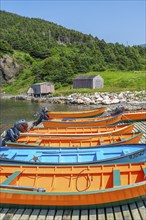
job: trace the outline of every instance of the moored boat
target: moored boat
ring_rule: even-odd
[[[137,111],[133,111],[125,112],[122,114],[122,118],[120,118],[124,121],[146,121],[146,110],[139,110]]]
[[[89,126],[87,127],[96,126],[105,126],[117,123],[118,122],[121,120],[122,114],[115,116],[110,116],[99,118],[88,118],[83,120],[79,119],[74,120],[50,120],[42,121],[41,123],[43,127],[84,127]]]
[[[138,200],[146,198],[145,185],[146,187],[146,163],[135,163],[133,164],[122,164],[82,166],[49,166],[7,165],[1,164],[0,181],[0,196],[1,200],[0,207],[40,208],[61,209],[79,209],[114,206],[131,203]]]
[[[134,144],[139,143],[139,142],[143,135],[143,133],[141,133],[137,132],[137,133],[124,134],[120,135],[110,135],[104,136],[90,137],[92,138],[86,137],[61,137],[55,138],[57,137],[37,136],[25,136],[27,137],[20,136],[17,140],[17,142],[6,142],[6,145],[10,147],[17,147],[21,146],[26,147],[39,147],[37,146],[49,147],[91,147],[110,144],[112,145],[121,144]]]
[[[51,118],[60,118],[58,119],[67,118],[80,118],[91,117],[95,117],[102,114],[103,113],[104,113],[106,108],[102,107],[100,108],[99,108],[88,110],[77,111],[71,112],[56,112],[48,111],[47,113],[50,119]]]
[[[131,133],[134,128],[135,125],[133,124],[123,124],[121,125],[110,126],[102,127],[64,127],[57,127],[43,128],[37,127],[31,128],[28,132],[22,133],[21,132],[21,136],[59,136],[61,137],[66,136],[86,136],[108,135],[106,134],[118,134]]]
[[[10,164],[16,164],[45,165],[58,165],[62,164],[71,165],[76,165],[80,164],[84,165],[91,164],[108,164],[125,163],[146,162],[146,144],[134,144],[130,145],[116,145],[112,147],[108,145],[100,147],[86,148],[44,148],[40,147],[36,148],[21,148],[23,147],[18,148],[0,147],[0,162],[1,164],[5,163]]]

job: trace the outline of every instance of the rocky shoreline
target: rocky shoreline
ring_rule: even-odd
[[[103,106],[107,106],[107,108],[113,106],[113,108],[117,105],[124,105],[126,110],[131,110],[146,109],[146,91],[136,91],[132,92],[130,91],[126,91],[124,92],[115,93],[103,92],[96,92],[93,94],[83,94],[75,93],[68,96],[52,97],[47,96],[43,97],[33,97],[25,95],[9,95],[1,94],[1,98],[4,99],[26,100],[33,102],[38,102],[56,104],[68,104],[83,105],[90,106],[88,105]]]

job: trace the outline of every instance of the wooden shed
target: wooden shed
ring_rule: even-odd
[[[38,96],[42,96],[54,93],[54,89],[55,91],[53,83],[47,82],[41,82],[43,83],[38,83],[31,85],[31,86],[28,91],[27,94],[30,95]]]
[[[77,77],[73,79],[73,88],[89,88],[93,89],[98,88],[103,88],[104,86],[104,79],[99,75],[87,75],[83,76],[77,76]]]

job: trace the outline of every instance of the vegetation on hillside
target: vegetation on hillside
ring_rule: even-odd
[[[14,57],[15,61],[21,65],[21,68],[19,72],[15,77],[16,82],[11,85],[6,85],[4,88],[8,91],[19,91],[26,90],[33,83],[47,81],[54,82],[56,90],[62,87],[72,86],[72,80],[76,75],[91,72],[97,74],[97,72],[104,76],[104,79],[108,79],[107,71],[111,71],[115,73],[114,77],[120,80],[116,83],[112,82],[115,86],[119,83],[119,87],[129,83],[134,86],[135,80],[130,82],[126,79],[126,73],[123,79],[121,74],[117,71],[145,71],[145,48],[140,46],[126,47],[124,45],[118,44],[107,43],[103,40],[99,40],[98,38],[65,28],[57,24],[39,19],[22,17],[8,12],[0,11],[0,17],[2,21],[0,27],[1,36],[0,37],[0,56],[7,54]],[[105,86],[109,81],[105,81]],[[140,74],[138,74],[141,83]]]

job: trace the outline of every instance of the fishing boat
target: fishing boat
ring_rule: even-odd
[[[57,137],[39,136],[25,136],[27,137],[19,136],[19,139],[18,137],[17,142],[6,142],[6,145],[10,147],[35,147],[40,147],[38,146],[45,147],[72,147],[70,148],[77,147],[93,147],[102,145],[112,144],[110,145],[123,144],[138,144],[143,135],[143,133],[138,132],[136,133],[125,134],[119,135],[110,135],[104,136],[90,137],[92,138],[86,137],[61,137],[55,138]]]
[[[86,148],[45,148],[40,147],[36,148],[21,148],[23,147],[18,148],[0,147],[0,163],[3,164],[5,163],[10,164],[16,164],[45,165],[56,165],[60,164],[67,165],[76,165],[80,164],[84,165],[89,164],[108,164],[125,163],[146,162],[146,144],[134,144],[130,145],[118,145],[112,146],[108,145],[100,147]]]
[[[87,136],[94,136],[101,135],[114,134],[118,134],[131,133],[135,126],[134,124],[124,124],[120,125],[111,126],[101,127],[64,127],[56,127],[44,128],[36,127],[32,128],[27,132],[21,133],[21,136],[58,136],[62,137],[67,136]]]
[[[43,127],[84,127],[89,126],[87,127],[96,126],[105,126],[117,123],[118,122],[121,120],[122,114],[115,116],[110,116],[99,118],[88,118],[81,120],[82,119],[78,119],[80,121],[77,121],[77,119],[72,120],[73,119],[67,120],[50,120],[42,121],[41,123]]]
[[[104,113],[106,108],[102,107],[100,108],[99,108],[88,110],[79,111],[71,112],[56,112],[50,111],[47,113],[50,119],[51,118],[55,118],[59,119],[66,118],[80,118],[91,117],[95,117],[102,114],[103,113]]]
[[[146,163],[142,162],[143,163],[123,164],[97,165],[61,166],[55,166],[17,165],[1,164],[0,181],[0,196],[1,200],[0,207],[38,208],[61,209],[81,209],[102,207],[102,208],[126,204],[146,198]]]
[[[125,121],[146,121],[146,110],[137,110],[139,111],[134,111],[124,112],[122,115],[122,120]]]

